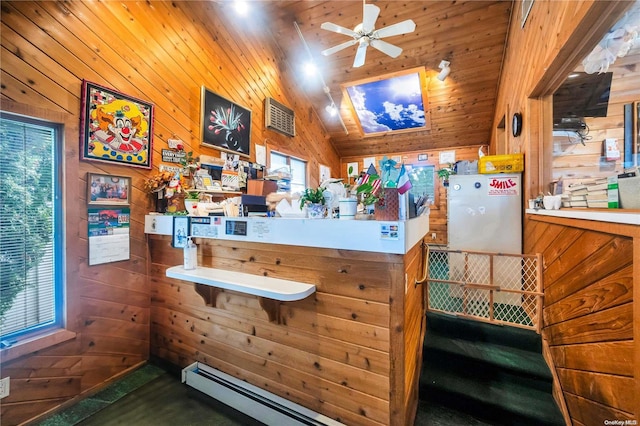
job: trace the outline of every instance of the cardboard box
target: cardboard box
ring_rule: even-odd
[[[247,195],[260,195],[265,196],[269,194],[277,191],[277,182],[272,180],[265,180],[261,179],[257,180],[256,179],[252,180],[247,180]]]

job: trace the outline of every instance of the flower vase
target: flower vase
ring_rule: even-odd
[[[190,199],[188,198],[184,200],[185,208],[188,213],[189,216],[197,216],[198,214],[198,207],[199,199]]]
[[[307,204],[307,214],[309,219],[320,219],[324,218],[326,210],[326,206],[322,204],[317,203]]]
[[[375,204],[374,212],[375,220],[386,221],[399,221],[399,196],[397,188],[383,188],[381,191],[381,196]]]
[[[349,198],[339,198],[339,219],[344,220],[351,220],[355,219],[356,214],[357,210],[357,200],[354,196]]]

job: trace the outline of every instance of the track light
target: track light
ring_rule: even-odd
[[[349,134],[344,122],[342,118],[338,113],[338,109],[330,92],[330,88],[326,84],[320,72],[316,70],[316,74],[319,78],[323,88],[323,91],[326,95],[330,103],[325,108],[326,112],[333,117],[337,117],[344,131],[347,136]],[[314,63],[312,54],[307,44],[297,23],[294,20],[294,26],[308,55],[310,60],[309,62]]]
[[[444,81],[449,74],[450,72],[450,62],[443,59],[439,65],[440,70],[441,68],[441,72],[437,75],[437,79],[441,81]]]

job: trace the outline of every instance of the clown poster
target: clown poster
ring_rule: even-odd
[[[151,169],[153,128],[153,105],[148,103],[87,81],[83,81],[82,105],[81,145],[80,149],[81,159],[107,162]]]

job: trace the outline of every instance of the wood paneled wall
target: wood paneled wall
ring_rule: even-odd
[[[636,347],[634,343],[634,308],[637,316],[637,303],[633,298],[634,287],[639,285],[640,277],[634,277],[634,267],[638,270],[640,229],[636,226],[603,224],[599,226],[592,222],[530,216],[525,229],[525,253],[542,253],[544,258],[544,321],[543,336],[547,341],[573,425],[602,425],[607,420],[634,420],[639,415],[634,386],[637,379],[637,366],[634,361]]]
[[[198,240],[200,265],[316,284],[316,292],[304,300],[281,303],[277,322],[270,322],[256,297],[224,290],[217,296],[215,308],[207,307],[192,283],[166,278],[165,268],[182,263],[182,251],[171,248],[169,237],[149,235],[152,292],[151,325],[152,353],[181,367],[199,361],[349,425],[412,425],[417,406],[417,384],[421,367],[421,348],[425,327],[423,287],[411,285],[422,270],[422,249],[419,243],[405,255],[400,255],[218,240]]]
[[[305,97],[293,83],[286,60],[267,31],[252,33],[244,26],[228,25],[233,19],[222,5],[214,2],[58,2],[2,1],[1,6],[1,99],[3,108],[14,101],[25,114],[42,109],[68,118],[53,121],[66,121],[65,154],[67,238],[69,313],[67,328],[77,333],[75,339],[2,363],[1,377],[11,376],[11,396],[2,400],[2,425],[18,424],[94,390],[148,359],[150,342],[151,290],[147,276],[148,249],[143,228],[144,215],[152,209],[152,199],[142,190],[144,179],[152,173],[143,169],[78,160],[81,81],[85,79],[155,104],[153,163],[156,170],[168,138],[179,137],[193,153],[219,156],[219,151],[199,146],[200,91],[201,85],[252,109],[252,142],[308,160],[310,185],[317,184],[319,162],[338,170],[339,159]],[[130,260],[97,266],[88,266],[86,172],[132,176]],[[290,138],[264,128],[264,100],[270,96],[295,110],[297,137]]]
[[[543,253],[545,265],[545,328],[543,336],[551,347],[553,369],[557,369],[560,385],[560,394],[564,394],[573,425],[602,425],[604,419],[625,419],[632,415],[637,420],[640,413],[640,347],[637,342],[640,335],[638,302],[630,296],[640,290],[638,226],[629,227],[603,222],[568,219],[547,219],[526,214],[524,240],[525,253]],[[514,2],[514,10],[499,90],[491,143],[494,150],[502,131],[500,124],[505,117],[508,124],[513,113],[523,113],[523,133],[514,139],[507,124],[506,143],[507,153],[520,152],[525,153],[525,199],[538,194],[551,177],[552,141],[544,138],[551,135],[550,97],[570,73],[632,3],[627,1],[605,2],[591,1],[534,2],[524,28],[520,22],[522,2]],[[622,127],[622,121],[592,125],[592,136],[602,138],[603,127]]]
[[[429,222],[430,230],[429,234],[426,239],[427,244],[443,245],[447,245],[447,189],[442,185],[442,181],[436,177],[438,183],[436,187],[437,192],[430,214]],[[426,149],[418,152],[390,152],[382,155],[376,156],[376,168],[379,169],[379,161],[386,155],[389,159],[393,156],[400,156],[405,164],[414,166],[431,165],[435,165],[436,171],[449,165],[445,164],[439,164],[439,154],[442,150]],[[488,143],[485,145],[479,144],[473,146],[461,148],[452,148],[451,150],[455,151],[456,161],[461,161],[465,160],[472,161],[478,160],[479,154],[479,150],[482,146],[486,155]],[[340,176],[346,181],[348,174],[348,163],[355,162],[359,162],[359,170],[363,170],[364,164],[364,156],[358,156],[356,157],[341,157],[341,172]],[[418,161],[418,154],[427,154],[427,161]],[[435,239],[431,238],[434,232],[436,235]]]

